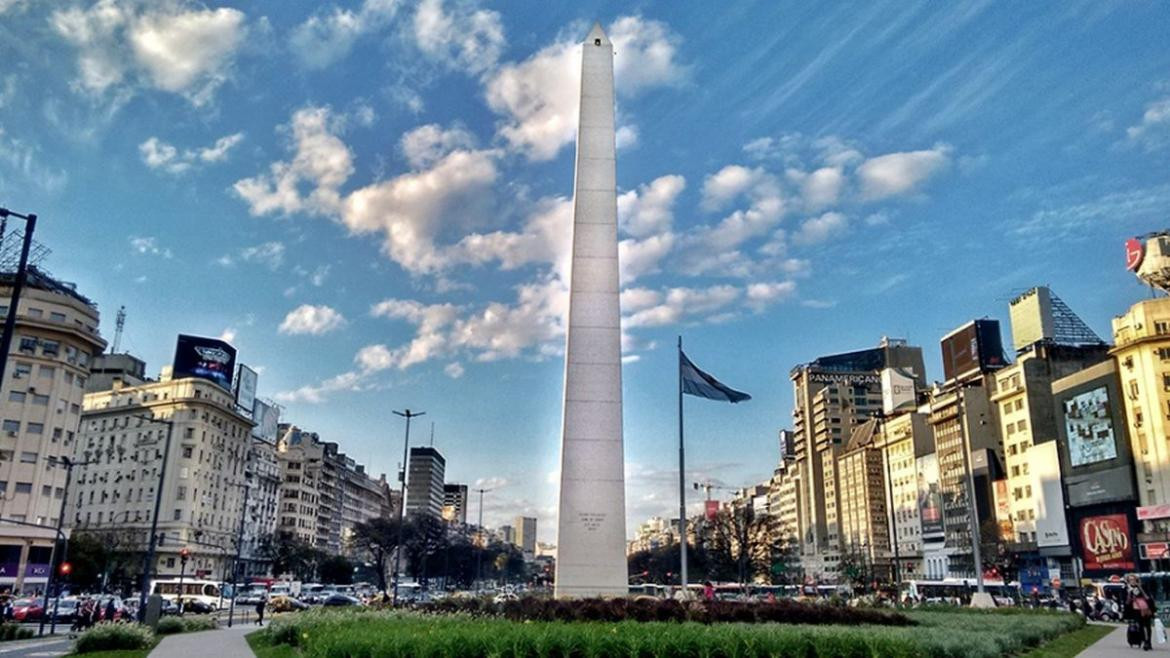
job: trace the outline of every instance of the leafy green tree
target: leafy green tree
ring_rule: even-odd
[[[398,541],[398,530],[399,526],[397,520],[378,517],[354,526],[353,535],[350,541],[352,546],[358,553],[367,557],[373,568],[379,589],[385,594],[387,590],[387,561],[392,557]]]
[[[325,558],[323,553],[291,533],[285,532],[278,532],[261,539],[260,554],[272,564],[273,575],[278,577],[285,574],[291,574],[300,580],[313,580],[316,567]]]
[[[327,584],[340,584],[344,585],[351,584],[353,580],[354,566],[352,562],[343,556],[337,555],[327,556],[318,564],[318,573],[321,582]]]

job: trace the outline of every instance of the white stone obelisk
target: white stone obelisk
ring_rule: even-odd
[[[594,25],[583,45],[575,184],[569,315],[566,344],[561,471],[555,588],[556,597],[623,596],[628,593],[625,529],[624,461],[622,415],[621,346],[615,164],[615,139],[613,47],[599,24]]]

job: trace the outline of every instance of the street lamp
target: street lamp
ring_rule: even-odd
[[[481,544],[476,554],[477,558],[476,563],[476,591],[478,592],[481,586],[482,578],[482,572],[481,567],[483,554],[486,548],[486,538],[484,534],[483,519],[484,493],[492,491],[490,489],[480,488],[474,490],[479,493],[479,508],[478,525],[480,541]]]
[[[395,550],[393,581],[393,593],[392,606],[396,607],[397,603],[399,586],[399,572],[400,558],[402,551],[404,518],[409,450],[410,422],[412,418],[423,416],[427,412],[412,412],[409,408],[402,412],[395,410],[393,413],[406,419],[404,447],[404,453],[400,475],[400,502],[398,518],[397,540]]]
[[[24,232],[20,257],[2,333],[0,337],[0,381],[3,381],[9,353],[15,328],[15,324],[20,296],[26,281],[29,255],[32,244],[32,239],[38,216],[34,214],[20,214],[0,206],[0,236],[2,238],[9,216],[25,220],[26,227]]]
[[[237,596],[237,589],[238,575],[241,558],[244,531],[247,514],[250,489],[250,482],[252,475],[245,465],[245,482],[241,485],[239,484],[235,485],[244,487],[244,495],[243,508],[242,512],[236,540],[236,553],[233,565],[232,578],[232,599],[229,605],[229,612],[228,627],[231,628],[233,624],[235,603]]]
[[[157,419],[152,416],[135,415],[134,417],[142,421],[164,425],[167,427],[163,458],[156,492],[147,552],[144,557],[140,582],[139,613],[139,620],[145,623],[146,615],[146,602],[149,585],[149,576],[155,559],[157,542],[157,532],[166,471],[172,439],[174,424],[172,420]]]
[[[63,490],[57,525],[55,530],[62,543],[62,567],[68,564],[68,541],[63,532],[63,524],[72,476],[73,468],[77,466],[85,466],[96,463],[96,461],[75,462],[68,457],[48,457],[50,465],[62,464],[66,470],[66,478]],[[47,613],[48,611],[48,597],[53,588],[56,571],[53,567],[55,559],[51,554],[50,561],[50,568],[42,608]],[[50,634],[55,633],[55,629],[60,597],[59,592],[54,603],[50,628]],[[40,634],[43,635],[45,622],[43,614],[40,626]],[[61,575],[68,575],[68,571],[63,571]],[[51,552],[55,552],[55,543]]]

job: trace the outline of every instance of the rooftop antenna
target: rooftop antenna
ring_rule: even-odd
[[[430,431],[430,447],[433,448],[434,444],[434,436],[435,424],[432,420]]]
[[[116,315],[116,327],[111,349],[111,354],[118,354],[123,333],[126,316],[125,307],[123,304],[119,309]]]

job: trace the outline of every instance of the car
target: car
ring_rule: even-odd
[[[172,599],[162,599],[161,615],[179,615],[179,608],[177,603]]]
[[[362,604],[359,600],[353,597],[338,593],[335,593],[325,598],[321,605],[329,607],[341,607],[356,606]]]
[[[305,610],[311,607],[306,603],[301,601],[293,597],[285,596],[276,596],[271,599],[268,604],[269,609],[273,612],[288,612]]]
[[[24,599],[19,599],[13,602],[13,619],[18,622],[23,621],[34,621],[42,618],[44,611],[41,601],[37,599],[26,598]]]
[[[126,608],[121,599],[108,597],[97,597],[97,604],[101,621],[114,621],[131,618],[130,611]],[[113,605],[113,613],[112,617],[107,617],[107,612],[112,601]]]
[[[76,618],[80,603],[78,599],[73,597],[68,597],[57,600],[50,601],[49,607],[52,617],[58,622],[73,622]]]
[[[506,602],[519,600],[519,596],[514,593],[510,592],[500,592],[493,597],[493,602],[497,604],[501,604]]]
[[[184,612],[198,614],[206,614],[214,612],[216,608],[213,604],[207,603],[197,599],[184,599],[183,604],[183,608]]]

